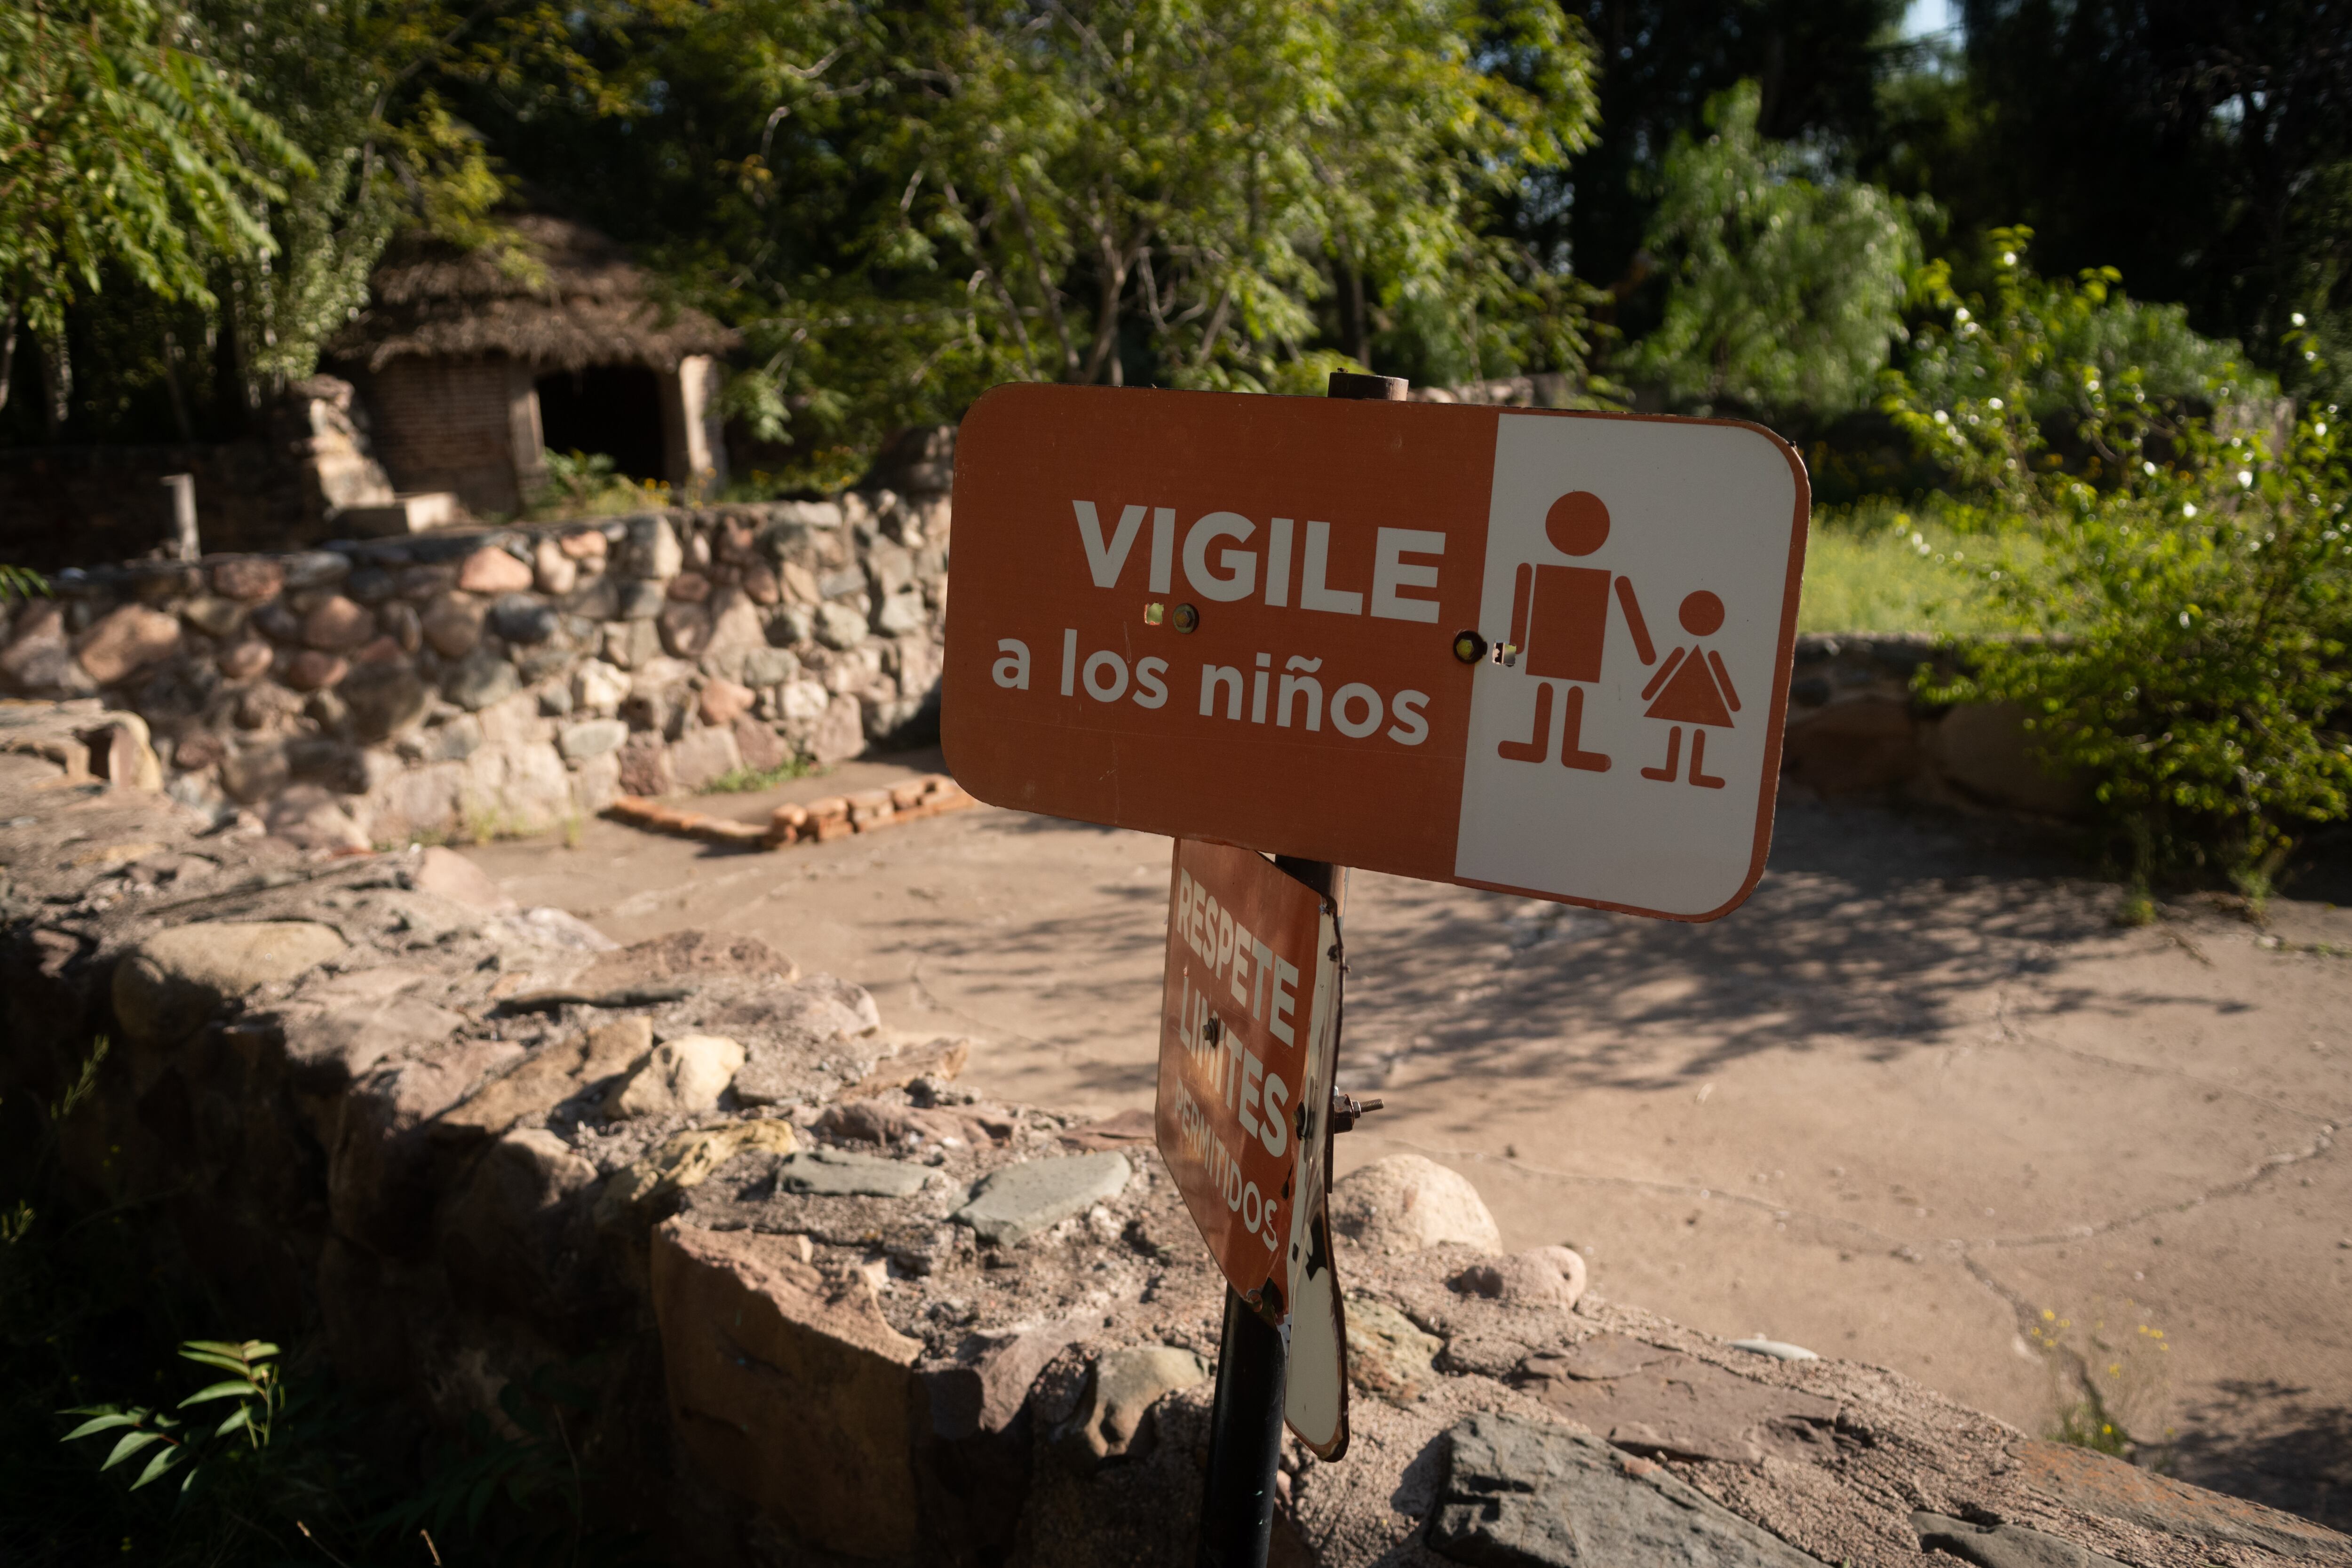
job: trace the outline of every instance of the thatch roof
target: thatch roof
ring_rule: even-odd
[[[671,370],[686,355],[721,353],[736,345],[739,335],[697,310],[655,302],[649,279],[613,240],[583,226],[541,214],[507,220],[521,242],[519,254],[501,254],[496,248],[469,251],[416,234],[396,238],[371,278],[371,306],[331,340],[326,353],[338,361],[362,361],[372,372],[404,355],[445,358],[502,354],[550,368],[574,370],[595,364],[630,363]]]

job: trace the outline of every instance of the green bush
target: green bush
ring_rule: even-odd
[[[2187,327],[2182,307],[2143,304],[2123,294],[2115,268],[2088,268],[2074,279],[2045,279],[2032,272],[2026,259],[2033,231],[2021,226],[1993,231],[1990,239],[1994,297],[1958,297],[1951,289],[1947,263],[1933,261],[1914,275],[1912,295],[1930,318],[1914,332],[1901,368],[1883,372],[1881,406],[1963,490],[1984,493],[2021,512],[2048,505],[2040,480],[2063,467],[2105,484],[2132,481],[2153,444],[2162,457],[2201,418],[2222,407],[2263,405],[2276,397],[2275,383],[2243,365],[2235,344],[2202,338]],[[2072,465],[2053,446],[2053,436],[2079,449]]]
[[[2249,888],[2265,888],[2303,831],[2352,811],[2352,540],[2347,540],[2352,481],[2333,405],[2306,412],[2274,451],[2269,434],[2229,427],[2225,359],[2206,360],[2202,385],[2225,417],[2201,416],[2181,394],[2152,390],[2149,364],[2107,354],[2117,302],[2111,276],[2090,274],[2075,284],[2036,279],[2011,246],[1993,308],[1953,306],[1952,335],[1970,339],[1967,395],[1952,395],[1953,382],[1890,374],[1886,408],[1927,447],[1990,495],[1977,523],[1994,543],[1985,593],[2011,636],[1974,645],[1958,679],[1925,687],[1935,700],[2016,702],[2050,762],[2090,777],[2102,826],[2137,880],[2210,868],[2229,870]],[[2062,393],[2056,423],[2091,455],[2074,472],[2058,463],[2036,403]]]

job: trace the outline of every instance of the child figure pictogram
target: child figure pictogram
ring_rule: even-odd
[[[1718,654],[1697,642],[1675,650],[1640,694],[1643,700],[1655,699],[1643,716],[1673,721],[1666,758],[1662,767],[1641,769],[1642,777],[1673,783],[1678,773],[1683,723],[1693,726],[1689,783],[1697,787],[1723,788],[1727,781],[1703,773],[1705,731],[1707,726],[1730,728],[1740,704],[1729,674]],[[1715,594],[1700,590],[1686,596],[1679,606],[1678,618],[1685,632],[1702,640],[1720,629],[1725,617],[1724,605]]]
[[[1527,673],[1539,680],[1531,739],[1500,742],[1496,751],[1502,759],[1539,763],[1549,759],[1555,679],[1566,687],[1560,761],[1568,767],[1592,772],[1608,772],[1612,758],[1580,747],[1585,685],[1600,680],[1612,588],[1643,664],[1655,663],[1655,652],[1630,580],[1602,568],[1524,562],[1517,568],[1509,646],[1524,653]],[[1555,500],[1545,516],[1546,539],[1563,554],[1581,558],[1600,550],[1609,536],[1611,521],[1606,504],[1591,491],[1572,491]]]

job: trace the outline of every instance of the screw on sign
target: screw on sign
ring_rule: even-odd
[[[957,584],[947,616],[942,740],[958,783],[988,803],[1177,838],[1159,1110],[1160,1147],[1229,1283],[1199,1554],[1203,1565],[1265,1563],[1282,1422],[1334,1458],[1346,1446],[1344,1342],[1324,1204],[1330,1138],[1365,1108],[1335,1094],[1344,866],[1677,920],[1718,919],[1753,891],[1769,847],[1810,505],[1801,459],[1772,433],[1746,423],[1403,403],[1402,382],[1335,375],[1330,400],[1035,385],[998,387],[977,402],[961,426],[954,497]],[[1313,946],[1300,949],[1309,905],[1319,923]]]

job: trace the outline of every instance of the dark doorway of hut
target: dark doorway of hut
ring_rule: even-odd
[[[613,364],[548,374],[535,379],[544,447],[551,452],[608,455],[617,473],[637,480],[661,480],[666,475],[660,387],[655,372],[643,366]]]

